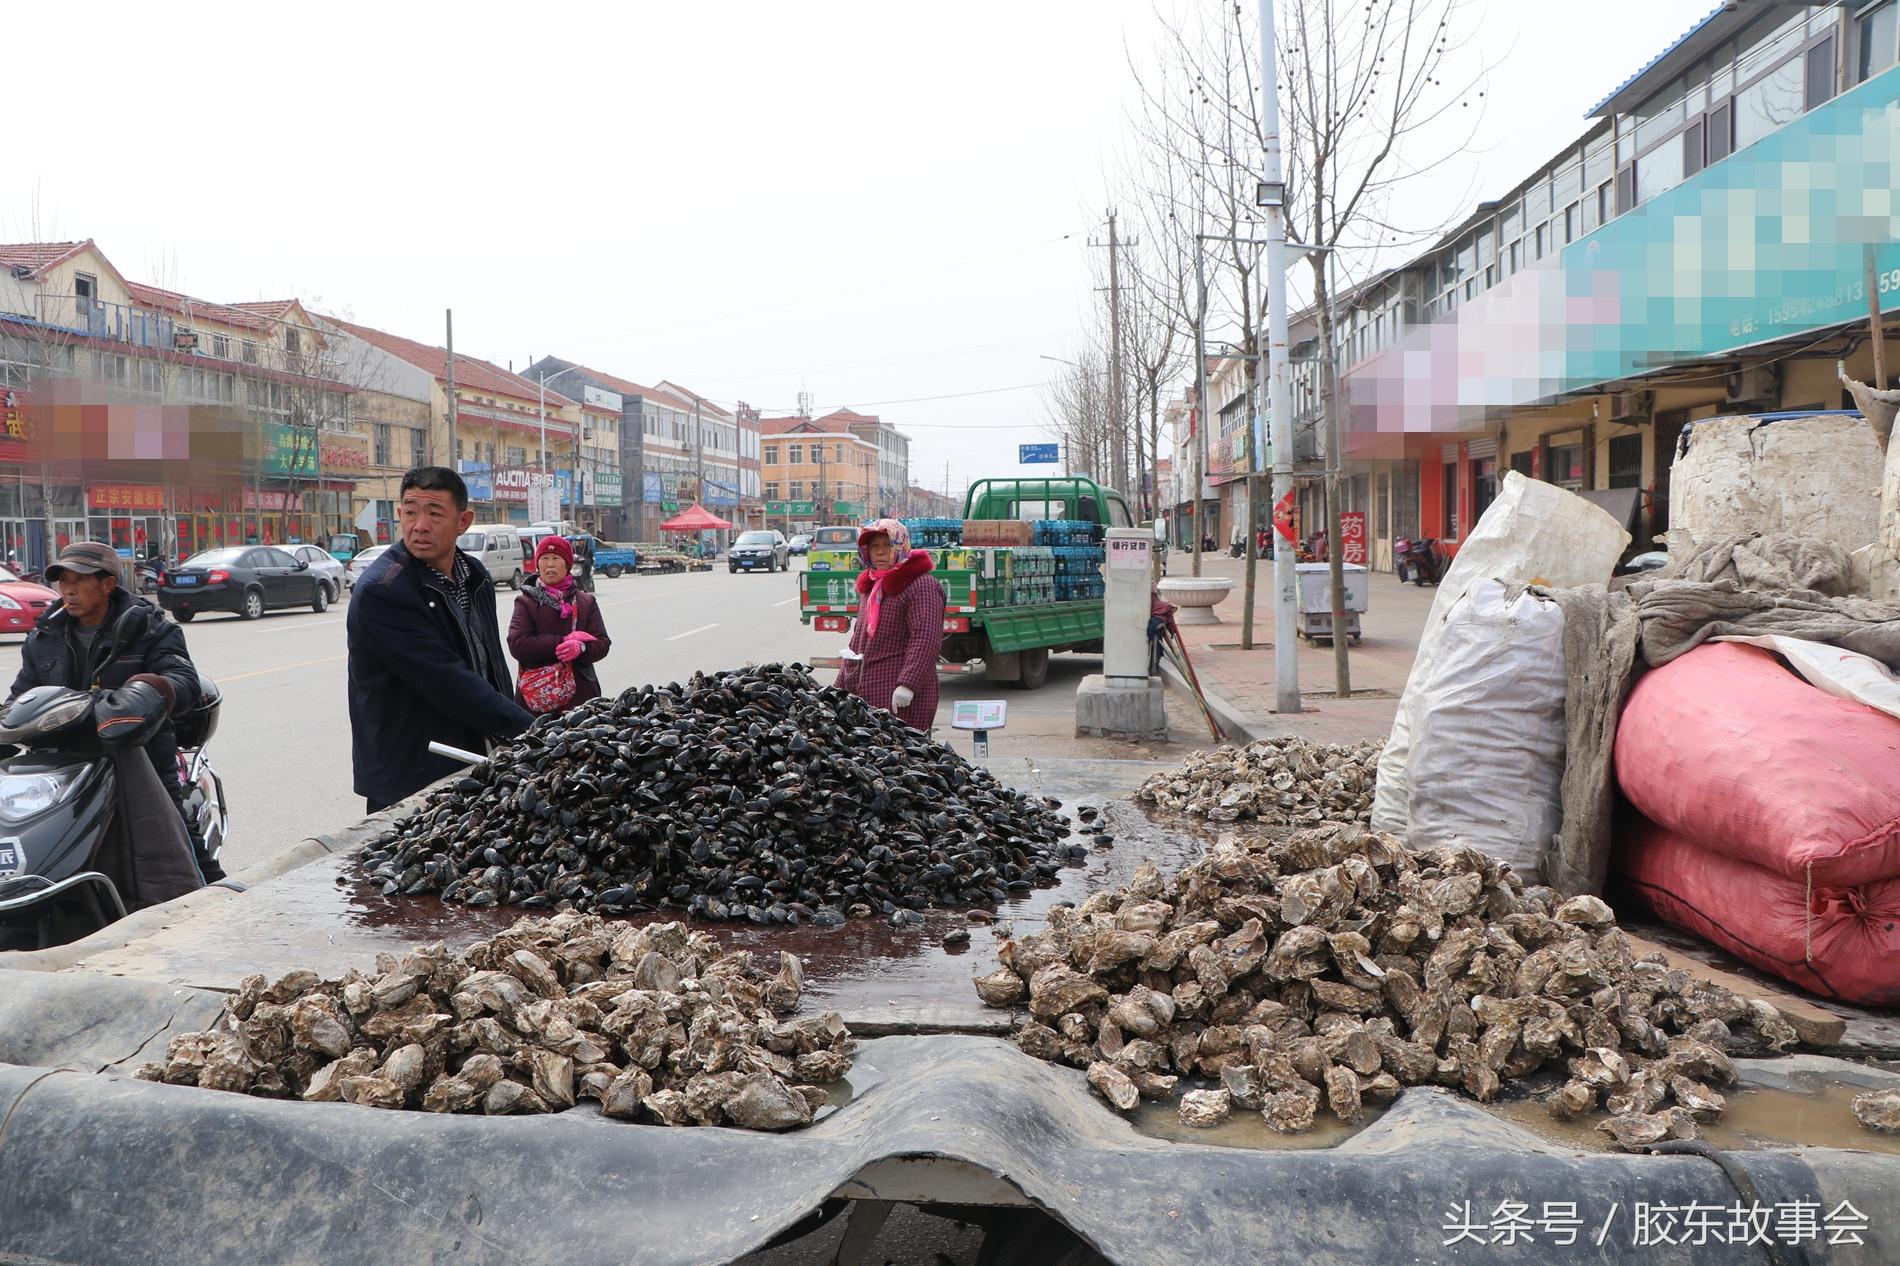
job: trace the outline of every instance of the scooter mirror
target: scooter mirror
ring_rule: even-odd
[[[115,656],[123,654],[130,649],[148,633],[150,626],[150,608],[145,602],[135,601],[131,607],[117,619],[114,625],[112,642]]]

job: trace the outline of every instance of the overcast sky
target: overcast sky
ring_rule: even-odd
[[[552,352],[646,384],[669,378],[716,398],[788,413],[807,390],[820,411],[841,405],[879,414],[913,436],[913,479],[933,487],[1013,470],[1016,443],[1046,439],[1048,356],[1073,356],[1093,303],[1089,241],[1101,234],[1106,170],[1127,145],[1128,53],[1155,44],[1152,0],[968,0],[961,4],[728,0],[721,4],[92,4],[80,30],[70,8],[10,4],[3,34],[10,138],[0,162],[0,238],[93,238],[126,275],[220,301],[291,297],[409,337],[440,343],[444,308],[454,308],[458,349],[507,365]],[[1416,191],[1419,223],[1440,223],[1467,200],[1498,195],[1583,130],[1586,109],[1700,18],[1711,0],[1595,0],[1583,21],[1576,7],[1493,0],[1469,19],[1471,64],[1492,64],[1476,145]]]

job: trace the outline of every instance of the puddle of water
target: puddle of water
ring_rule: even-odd
[[[1900,1156],[1900,1136],[1884,1135],[1862,1127],[1852,1115],[1851,1101],[1866,1088],[1816,1080],[1806,1093],[1767,1087],[1722,1090],[1728,1107],[1717,1121],[1699,1123],[1700,1139],[1730,1151],[1796,1147],[1831,1147]],[[1487,1105],[1490,1112],[1546,1138],[1586,1151],[1613,1151],[1609,1137],[1595,1128],[1607,1116],[1600,1113],[1572,1122],[1555,1121],[1541,1102],[1529,1097]]]

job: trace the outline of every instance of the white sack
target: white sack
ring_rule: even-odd
[[[1403,834],[1409,821],[1408,771],[1413,707],[1418,685],[1431,671],[1445,614],[1481,580],[1495,579],[1516,584],[1539,583],[1555,589],[1607,583],[1630,537],[1604,509],[1559,487],[1512,472],[1506,473],[1500,492],[1456,553],[1438,588],[1390,734],[1380,759],[1371,824],[1374,830]]]
[[[1730,641],[1768,649],[1780,655],[1801,676],[1811,684],[1836,697],[1860,703],[1900,718],[1900,677],[1874,657],[1826,643],[1777,635],[1745,636],[1729,635],[1710,639],[1716,641]]]
[[[1445,619],[1431,673],[1421,682],[1412,719],[1407,843],[1413,849],[1468,845],[1504,862],[1533,883],[1541,876],[1544,857],[1562,822],[1561,788],[1566,750],[1564,616],[1559,604],[1523,591],[1508,601],[1504,584],[1491,579],[1477,584]]]

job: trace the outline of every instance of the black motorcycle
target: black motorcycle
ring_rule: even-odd
[[[120,759],[147,760],[143,750],[110,753],[99,738],[95,712],[100,693],[46,685],[23,692],[0,712],[0,793],[0,949],[36,949],[75,941],[125,916],[135,902],[140,879],[114,841],[127,833],[113,828],[124,810],[119,793]],[[186,784],[186,813],[196,855],[188,865],[202,886],[204,861],[218,862],[228,825],[222,785],[203,752],[216,727],[221,697],[214,683],[200,674],[201,700],[197,706],[173,717]]]
[[[1395,571],[1401,583],[1410,581],[1420,586],[1437,585],[1442,577],[1444,562],[1437,549],[1437,542],[1432,538],[1398,538],[1394,544]]]

